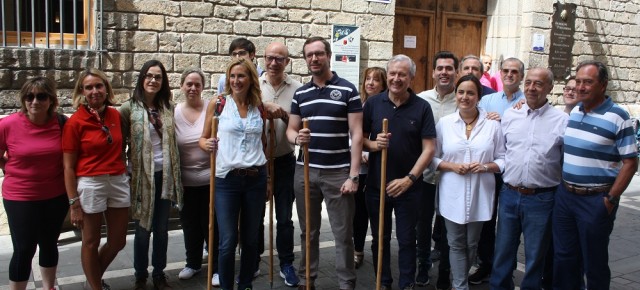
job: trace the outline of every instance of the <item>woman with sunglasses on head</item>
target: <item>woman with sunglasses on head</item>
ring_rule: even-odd
[[[53,289],[56,278],[56,272],[58,261],[58,253],[57,242],[63,222],[68,210],[68,203],[65,192],[63,176],[60,118],[67,118],[56,113],[58,102],[55,82],[44,77],[36,77],[26,81],[19,94],[21,111],[4,118],[0,124],[0,167],[4,172],[4,181],[2,185],[2,195],[13,245],[13,253],[9,266],[9,290],[25,290],[31,273],[31,262],[39,246],[39,264],[42,277],[43,289]]]
[[[150,237],[153,232],[152,264],[153,268],[152,277],[154,289],[171,289],[164,272],[167,262],[168,232],[168,224],[171,206],[175,203],[182,209],[183,188],[181,181],[180,162],[174,123],[174,105],[171,100],[171,93],[166,69],[160,61],[148,60],[142,67],[131,99],[122,104],[120,111],[124,125],[123,132],[129,148],[128,157],[128,164],[131,170],[132,217],[135,221],[134,252],[135,289],[146,289],[148,270]]]
[[[94,68],[89,68],[79,74],[73,93],[73,105],[77,110],[64,125],[62,146],[64,165],[64,177],[70,208],[70,217],[72,224],[82,231],[81,259],[87,282],[84,288],[97,289],[111,289],[101,278],[108,266],[125,246],[128,220],[128,209],[130,205],[129,180],[126,173],[123,155],[123,141],[121,130],[120,116],[117,110],[111,107],[114,103],[114,95],[111,85],[103,72]],[[103,218],[106,222],[107,242],[100,246]]]
[[[201,148],[209,152],[217,152],[215,185],[216,189],[215,209],[219,230],[219,245],[218,268],[220,287],[224,290],[232,290],[234,285],[235,249],[239,239],[238,228],[243,232],[240,236],[241,254],[238,280],[238,289],[251,289],[255,271],[255,263],[259,256],[259,240],[261,236],[259,228],[262,223],[263,210],[266,199],[266,159],[263,148],[264,132],[264,121],[261,114],[261,92],[255,65],[244,59],[233,59],[227,68],[226,90],[225,94],[226,102],[221,113],[217,109],[216,102],[210,102],[207,108],[205,123],[199,142]],[[211,136],[211,118],[215,115],[220,115],[217,136]]]

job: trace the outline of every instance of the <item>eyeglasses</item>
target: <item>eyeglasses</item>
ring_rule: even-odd
[[[267,64],[272,62],[274,61],[278,64],[283,64],[287,58],[285,57],[267,56],[265,56],[265,59]]]
[[[237,50],[239,51],[235,51],[231,53],[232,57],[241,57],[246,56],[249,52],[245,50]]]
[[[314,52],[310,52],[305,55],[305,58],[309,59],[313,59],[314,55],[316,58],[320,58],[326,56],[326,52],[324,51],[318,51]]]
[[[48,94],[44,93],[32,94],[34,93],[28,93],[25,98],[27,102],[33,102],[35,98],[36,99],[41,102],[48,100],[50,96]]]
[[[101,128],[102,131],[106,133],[107,137],[107,144],[111,144],[113,143],[113,139],[109,129],[106,125],[103,125]]]
[[[565,87],[564,86],[563,91],[567,93],[571,92],[574,93],[576,92],[576,88],[574,87],[567,87],[569,86]]]
[[[158,82],[162,81],[162,75],[156,75],[148,73],[145,75],[145,79],[148,81],[150,81],[154,80]]]

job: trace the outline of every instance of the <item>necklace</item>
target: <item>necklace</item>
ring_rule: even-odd
[[[477,120],[479,116],[479,111],[478,113],[471,122],[467,123],[461,115],[461,118],[465,124],[466,126],[466,131],[471,131],[473,127],[472,126],[473,123]]]

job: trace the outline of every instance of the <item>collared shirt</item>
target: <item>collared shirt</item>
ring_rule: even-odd
[[[564,162],[562,176],[565,181],[581,186],[596,186],[613,184],[622,166],[622,159],[637,157],[637,150],[635,136],[631,119],[626,111],[612,101],[611,97],[607,96],[604,102],[586,114],[582,102],[571,111],[568,124],[564,138]]]
[[[266,103],[274,103],[282,107],[286,112],[290,113],[292,100],[296,90],[303,85],[286,74],[282,84],[276,89],[270,84],[265,75],[260,77],[260,86],[262,94],[262,101]],[[294,145],[290,144],[286,135],[287,123],[280,119],[275,119],[275,142],[276,146],[275,151],[275,157],[281,157],[294,151]],[[269,128],[269,120],[267,120],[267,126],[266,128]],[[267,137],[270,130],[267,129]]]
[[[325,169],[350,167],[351,157],[349,142],[349,131],[348,114],[362,112],[362,105],[357,88],[350,82],[338,76],[336,72],[332,72],[334,76],[322,87],[317,86],[312,80],[296,90],[291,106],[291,114],[309,119],[309,127],[312,137],[309,144],[309,167]],[[297,158],[297,164],[303,165],[302,154]]]
[[[432,163],[433,168],[437,168],[442,161],[457,163],[465,163],[478,162],[482,164],[493,162],[497,164],[501,171],[504,169],[504,138],[502,134],[500,122],[486,119],[486,113],[481,109],[478,120],[468,139],[465,134],[466,126],[458,113],[451,114],[442,118],[436,126],[437,136],[437,143],[435,156]],[[466,224],[472,222],[490,220],[494,209],[495,187],[495,178],[493,173],[488,172],[460,175],[451,171],[442,171],[440,177],[438,207],[442,216],[458,224]]]
[[[506,146],[505,167],[503,178],[504,182],[514,186],[521,186],[529,188],[543,188],[557,186],[561,181],[563,146],[563,138],[568,119],[568,115],[552,107],[549,103],[545,103],[541,108],[533,110],[525,103],[519,111],[511,107],[503,114],[501,124]]]
[[[513,107],[519,100],[524,98],[524,94],[521,89],[513,93],[511,101],[508,101],[506,93],[503,91],[483,96],[480,101],[478,106],[487,112],[495,112],[502,116],[507,109]]]
[[[408,100],[400,106],[396,106],[389,98],[389,92],[385,91],[368,99],[365,103],[363,113],[363,131],[369,140],[375,140],[377,136],[382,130],[382,119],[388,118],[388,131],[392,133],[389,142],[387,168],[387,182],[407,175],[416,163],[423,151],[423,140],[436,138],[436,134],[433,114],[429,103],[420,98],[411,91]],[[380,187],[381,159],[381,151],[369,153],[369,170],[366,187],[378,192]],[[415,183],[418,187],[421,183]]]
[[[452,92],[443,96],[439,95],[435,87],[434,89],[429,90],[421,92],[418,96],[425,100],[430,104],[433,114],[434,123],[438,123],[441,118],[445,116],[453,113],[457,111],[457,106],[455,98],[455,91]],[[428,167],[423,173],[423,181],[431,184],[435,184],[437,179],[436,172]]]

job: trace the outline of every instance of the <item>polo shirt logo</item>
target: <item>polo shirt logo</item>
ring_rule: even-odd
[[[330,92],[330,97],[332,100],[336,100],[336,101],[341,99],[342,98],[342,94],[339,90],[335,90],[335,89]]]

